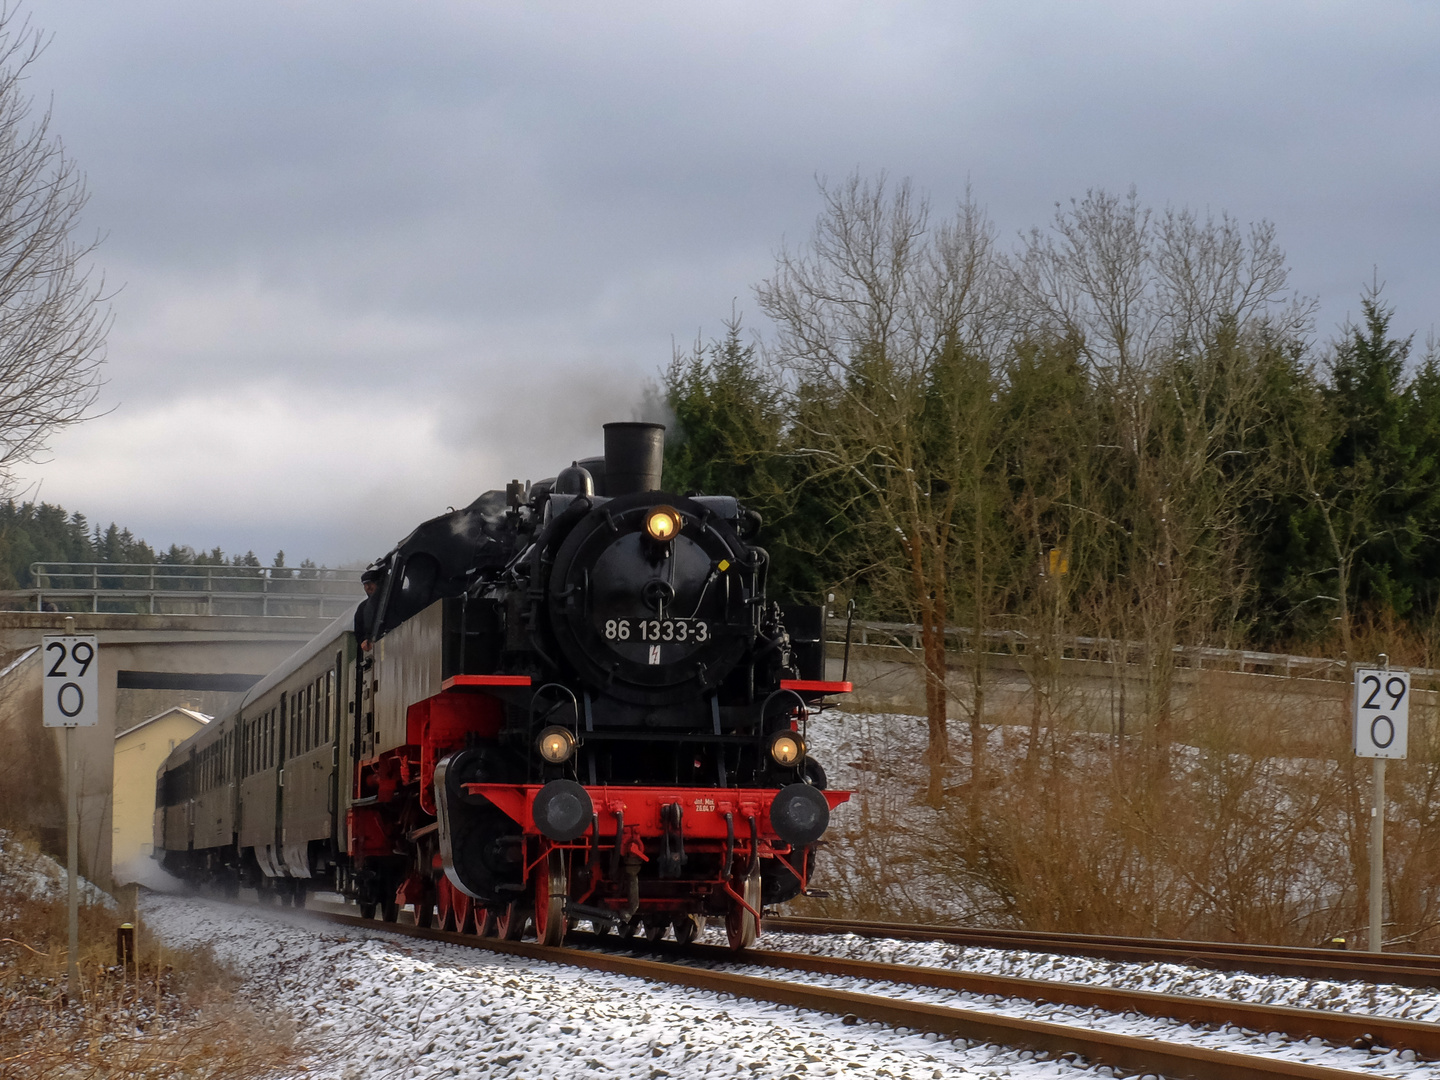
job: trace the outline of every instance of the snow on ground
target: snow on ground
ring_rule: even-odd
[[[11,894],[37,900],[50,900],[64,904],[68,894],[68,871],[52,858],[34,851],[17,841],[9,831],[0,828],[0,885]],[[81,904],[100,904],[112,910],[116,907],[114,900],[86,878],[79,876],[76,889]]]
[[[202,899],[150,895],[143,902],[150,927],[175,946],[212,944],[217,958],[243,972],[254,998],[297,1021],[301,1043],[314,1049],[305,1076],[319,1080],[422,1080],[429,1078],[621,1078],[691,1080],[735,1075],[777,1080],[844,1075],[847,1080],[985,1078],[1034,1080],[1077,1075],[1066,1062],[1032,1061],[1026,1053],[988,1046],[975,1047],[865,1024],[848,1026],[835,1017],[388,934],[383,930],[341,928],[298,913],[233,907]]]
[[[246,974],[250,994],[299,1023],[301,1042],[314,1050],[307,1075],[325,1080],[371,1080],[478,1077],[687,1079],[737,1075],[788,1080],[826,1076],[873,1078],[1003,1077],[1030,1080],[1079,1074],[1069,1063],[1031,1060],[1026,1053],[991,1046],[969,1046],[865,1024],[848,1026],[836,1017],[394,935],[378,928],[339,928],[300,913],[234,907],[203,899],[151,895],[145,902],[149,924],[176,946],[211,942],[218,958]],[[1167,1021],[852,980],[817,980],[849,989],[1133,1034],[1191,1041],[1221,1049],[1267,1053],[1382,1076],[1438,1078],[1440,1068],[1405,1053],[1351,1051],[1228,1030],[1202,1033]],[[1170,979],[1170,988],[1268,1000],[1264,985],[1289,981],[1220,974],[1173,965],[1127,965],[1041,956],[1027,973],[1121,984],[1144,975],[1117,969],[1154,967],[1153,980]],[[829,951],[871,959],[1022,973],[1017,967],[1025,954],[846,938]],[[1384,986],[1373,997],[1393,1004],[1409,993],[1418,1017],[1436,1006],[1435,995]],[[814,948],[828,939],[766,934],[761,943],[770,948]],[[1366,989],[1341,986],[1345,1005],[1364,1006]],[[775,979],[776,971],[756,968],[748,973]]]

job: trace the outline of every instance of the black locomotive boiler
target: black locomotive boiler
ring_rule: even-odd
[[[827,790],[824,769],[807,751],[807,726],[827,695],[850,690],[849,683],[825,681],[822,609],[778,603],[766,591],[767,554],[755,542],[760,518],[733,497],[661,491],[662,426],[625,422],[605,425],[605,456],[579,461],[549,480],[488,492],[469,506],[424,523],[372,567],[376,593],[248,692],[238,708],[175,749],[158,775],[155,852],[169,870],[188,879],[302,902],[307,890],[337,890],[388,919],[412,904],[419,922],[470,932],[559,942],[573,922],[689,941],[708,917],[723,918],[734,948],[754,942],[763,905],[783,903],[806,889],[831,812],[849,793]]]

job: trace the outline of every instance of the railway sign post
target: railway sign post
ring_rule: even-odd
[[[1353,721],[1353,745],[1356,756],[1372,758],[1373,764],[1370,854],[1369,912],[1369,952],[1382,952],[1384,863],[1385,763],[1388,759],[1405,759],[1408,746],[1408,719],[1410,700],[1410,679],[1408,671],[1389,669],[1387,655],[1381,654],[1379,668],[1359,668],[1355,670]]]
[[[64,636],[46,636],[42,638],[43,704],[43,726],[65,728],[65,765],[67,796],[67,894],[69,943],[67,971],[67,990],[73,1000],[78,1000],[78,794],[74,731],[76,727],[97,725],[99,717],[98,643],[96,637],[74,635],[74,617],[67,617]]]

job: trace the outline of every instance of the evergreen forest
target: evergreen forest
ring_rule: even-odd
[[[261,568],[262,562],[253,551],[228,557],[220,547],[198,553],[192,547],[173,544],[161,552],[113,522],[106,528],[91,527],[84,513],[71,512],[57,505],[8,499],[0,502],[0,589],[24,589],[33,586],[32,563],[52,562]],[[284,551],[277,552],[271,566],[285,568]],[[296,569],[313,569],[316,565],[308,558]],[[101,587],[118,587],[104,578]]]
[[[1293,293],[1273,226],[1144,207],[1136,197],[1090,192],[1007,252],[973,204],[942,220],[908,185],[855,177],[822,191],[826,206],[807,245],[783,253],[755,295],[774,332],[757,341],[733,315],[719,339],[678,352],[661,379],[672,426],[666,464],[671,489],[737,493],[765,515],[773,583],[800,599],[855,598],[860,615],[928,626],[1048,628],[1131,640],[1349,655],[1359,630],[1380,623],[1430,635],[1440,606],[1440,349],[1399,328],[1379,283],[1360,293],[1357,320],[1323,341],[1312,326],[1313,303]]]

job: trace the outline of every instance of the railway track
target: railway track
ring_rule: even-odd
[[[808,973],[1132,1013],[1190,1023],[1234,1025],[1255,1031],[1282,1033],[1298,1039],[1315,1037],[1341,1046],[1350,1043],[1411,1049],[1420,1056],[1440,1056],[1440,1026],[1413,1022],[1087,986],[759,950],[736,954],[717,946],[668,944],[656,946],[582,934],[573,935],[580,947],[551,947],[377,921],[323,909],[309,912],[334,923],[458,945],[843,1016],[849,1022],[873,1022],[943,1036],[1030,1050],[1058,1057],[1070,1055],[1125,1071],[1209,1080],[1262,1080],[1284,1076],[1300,1080],[1333,1080],[1360,1075],[1352,1071],[1153,1038],[1090,1030],[1068,1023],[1032,1020],[983,1011],[746,974],[710,965],[765,967],[780,973]]]
[[[1440,956],[1422,954],[1370,953],[1322,949],[1037,932],[782,916],[772,916],[765,919],[765,930],[807,934],[853,934],[864,937],[961,944],[995,949],[1059,953],[1125,962],[1173,962],[1224,970],[1332,981],[1358,980],[1429,988],[1440,987]]]

